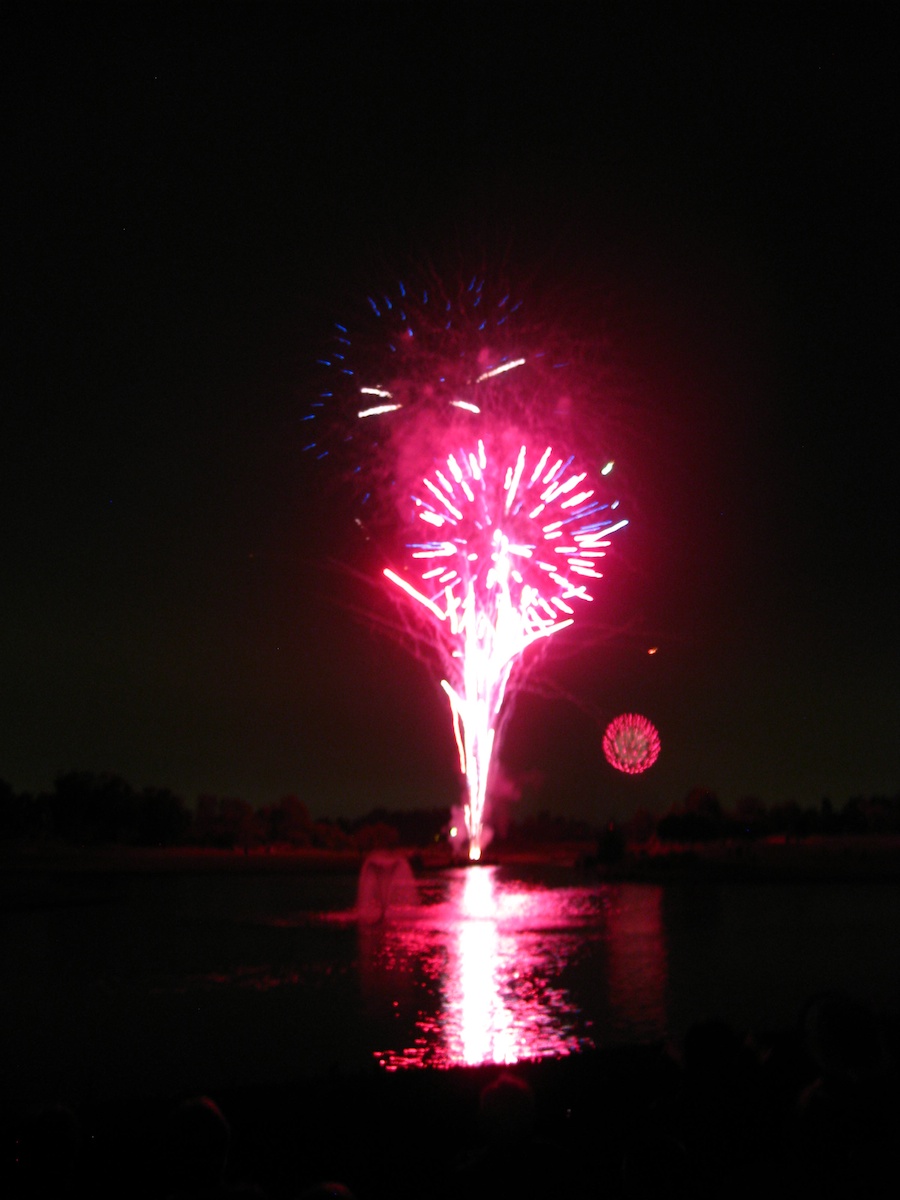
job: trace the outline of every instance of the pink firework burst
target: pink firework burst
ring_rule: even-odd
[[[319,386],[305,416],[309,454],[335,462],[337,476],[360,501],[357,524],[373,546],[388,547],[386,577],[409,600],[418,619],[417,643],[438,660],[451,713],[466,794],[463,812],[471,859],[478,859],[490,835],[485,820],[491,762],[499,739],[505,699],[535,657],[529,648],[573,624],[578,608],[590,600],[611,535],[624,526],[606,479],[613,466],[596,442],[599,381],[598,367],[576,369],[584,359],[571,339],[554,331],[551,348],[540,321],[533,325],[521,301],[477,275],[451,289],[434,279],[369,295],[356,313],[336,324],[318,365]],[[611,419],[607,397],[603,423]]]
[[[614,512],[619,502],[604,498],[572,456],[542,442],[534,446],[515,427],[494,422],[486,432],[435,461],[412,495],[409,514],[414,538],[407,545],[408,562],[403,574],[387,568],[384,574],[418,604],[435,631],[445,675],[441,685],[448,697],[468,798],[464,811],[471,859],[478,859],[482,853],[488,778],[503,704],[511,674],[530,646],[572,625],[578,604],[592,600],[591,589],[601,577],[598,567],[610,544],[609,537],[628,523]]]
[[[635,713],[627,713],[616,717],[607,727],[603,740],[604,754],[611,766],[627,774],[638,774],[646,770],[654,764],[660,752],[660,741],[658,731],[646,717]]]

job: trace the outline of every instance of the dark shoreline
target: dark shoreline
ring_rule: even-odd
[[[589,862],[590,867],[604,880],[662,884],[679,883],[900,883],[900,839],[895,836],[851,835],[838,837],[813,837],[801,840],[775,839],[740,842],[714,842],[699,846],[686,846],[636,851],[613,863]]]
[[[681,845],[652,845],[630,848],[616,861],[602,860],[593,843],[555,843],[546,845],[492,848],[483,861],[487,864],[568,868],[610,881],[659,883],[680,882],[900,882],[900,837],[893,835],[848,835],[791,840],[783,838]],[[248,850],[189,847],[145,848],[119,846],[82,847],[35,843],[0,846],[0,878],[10,881],[35,875],[197,872],[242,873],[295,872],[352,874],[358,872],[366,856],[363,852],[280,847],[255,847]],[[443,847],[399,848],[409,859],[415,871],[429,872],[463,865]]]

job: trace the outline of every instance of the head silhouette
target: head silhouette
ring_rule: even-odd
[[[208,1096],[197,1096],[181,1101],[170,1113],[167,1128],[167,1139],[173,1180],[176,1190],[194,1191],[216,1187],[224,1178],[231,1138],[229,1125],[218,1106]]]
[[[520,1143],[533,1133],[536,1119],[534,1095],[530,1086],[523,1080],[509,1072],[505,1072],[484,1088],[479,1097],[479,1124],[486,1139],[492,1145],[501,1147]]]

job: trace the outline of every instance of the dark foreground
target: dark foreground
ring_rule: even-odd
[[[675,1050],[664,1045],[619,1047],[511,1067],[514,1082],[496,1087],[502,1067],[340,1074],[265,1088],[225,1087],[211,1096],[231,1127],[225,1160],[220,1127],[172,1123],[178,1095],[147,1095],[139,1084],[115,1101],[35,1111],[14,1107],[0,1087],[0,1197],[79,1196],[159,1200],[173,1196],[241,1195],[291,1200],[322,1180],[340,1180],[358,1200],[451,1200],[484,1197],[587,1198],[895,1196],[900,1178],[897,1131],[900,1126],[900,1035],[897,1018],[833,996],[810,1003],[793,1027],[753,1042],[740,1030],[713,1022],[693,1027]],[[99,851],[20,856],[3,875],[5,899],[14,908],[75,903],[94,894],[97,873],[116,871],[352,870],[345,856]],[[611,865],[581,861],[584,871],[688,873],[695,880],[741,876],[749,882],[784,870],[797,879],[895,877],[897,859],[887,845],[856,841],[840,844],[721,847]]]
[[[211,1097],[230,1129],[227,1146],[213,1106],[176,1111],[181,1097],[136,1095],[90,1108],[3,1113],[3,1173],[0,1194],[145,1198],[234,1195],[291,1200],[324,1181],[339,1181],[359,1200],[453,1200],[471,1197],[648,1197],[894,1196],[898,1177],[898,1030],[896,1022],[836,994],[812,1000],[795,1027],[755,1045],[722,1023],[707,1022],[691,1029],[677,1053],[662,1045],[621,1047],[531,1065],[337,1076],[278,1088],[225,1090]]]

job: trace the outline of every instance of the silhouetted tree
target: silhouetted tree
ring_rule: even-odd
[[[874,796],[856,802],[856,812],[865,824],[865,832],[876,834],[881,834],[898,831],[898,815],[896,802],[884,796]]]
[[[238,798],[222,798],[220,802],[220,816],[223,841],[225,845],[234,848],[240,847],[246,851],[261,840],[257,815],[250,803]]]
[[[745,796],[739,799],[735,809],[734,819],[737,835],[744,837],[763,837],[767,831],[767,814],[765,805],[756,796]]]
[[[26,824],[19,797],[15,795],[11,786],[4,780],[0,779],[0,838],[5,839],[17,838],[23,836]]]
[[[611,864],[620,862],[625,857],[626,845],[625,835],[620,827],[611,821],[601,832],[597,840],[597,861],[602,864]]]
[[[444,807],[406,811],[390,811],[385,818],[385,822],[397,829],[400,845],[425,847],[439,839],[447,822],[447,811]]]
[[[801,836],[802,826],[802,811],[799,805],[793,800],[770,806],[768,815],[770,832],[791,837]]]
[[[638,807],[623,827],[628,842],[638,845],[642,845],[650,841],[656,832],[657,820],[645,807]]]
[[[671,810],[657,823],[657,836],[664,841],[689,843],[714,840],[723,836],[727,829],[727,823],[718,798],[709,788],[695,787],[689,793],[682,805]]]
[[[314,822],[312,830],[312,845],[318,848],[332,850],[353,849],[353,842],[351,836],[343,830],[337,822],[322,819]]]
[[[282,798],[268,809],[265,813],[268,830],[268,840],[273,843],[286,843],[296,847],[310,846],[313,823],[306,805],[295,795],[289,795]]]
[[[218,798],[207,794],[203,794],[198,797],[191,829],[191,841],[198,845],[215,847],[222,844],[223,832]]]
[[[89,772],[71,772],[57,777],[49,802],[53,834],[66,841],[81,844],[93,844],[115,842],[127,842],[133,840],[137,816],[137,799],[131,786],[119,776],[110,774],[96,775]]]
[[[363,824],[349,835],[353,845],[362,852],[366,852],[377,849],[388,849],[396,847],[400,841],[398,831],[394,826],[383,821],[376,821]]]
[[[146,846],[173,846],[184,842],[191,824],[191,817],[182,799],[167,789],[145,788],[138,798],[137,813],[136,844]]]

